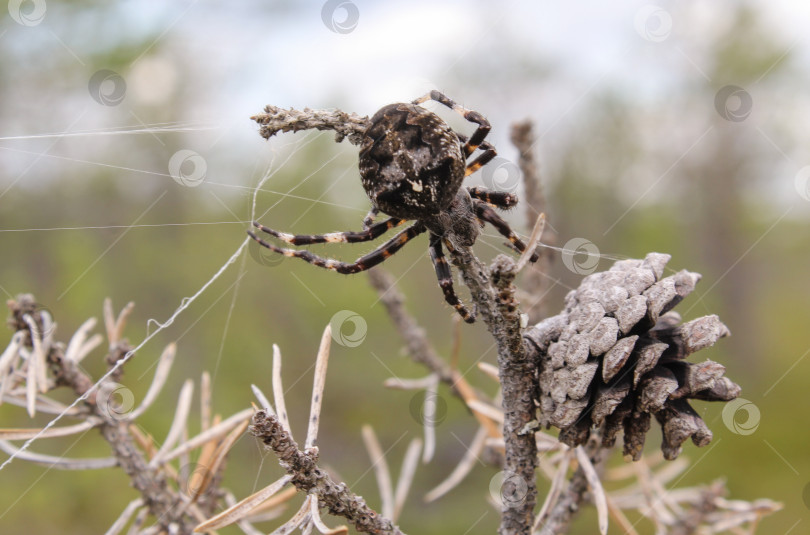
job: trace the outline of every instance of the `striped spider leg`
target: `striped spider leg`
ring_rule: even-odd
[[[492,207],[493,206],[502,209],[507,209],[517,205],[517,200],[516,196],[510,193],[487,190],[488,189],[475,187],[467,189],[473,199],[473,206],[476,216],[480,221],[489,223],[502,235],[508,239],[514,249],[521,253],[525,251],[526,247],[525,243],[516,235],[509,225]],[[538,254],[535,250],[530,259],[531,262],[536,262],[539,258]]]
[[[471,156],[476,149],[481,148],[485,151],[467,165],[464,176],[469,176],[494,158],[497,154],[493,146],[484,141],[491,128],[489,121],[478,112],[465,108],[437,90],[433,91],[413,101],[413,104],[421,104],[429,100],[434,100],[458,113],[468,121],[478,124],[478,127],[469,139],[457,133],[458,138],[463,142],[463,154],[465,159]]]
[[[249,232],[250,237],[261,245],[277,253],[290,257],[297,257],[311,264],[345,274],[352,274],[367,270],[379,264],[399,250],[406,243],[426,230],[419,222],[399,233],[383,245],[352,263],[345,263],[333,259],[320,257],[306,250],[297,250],[278,247],[260,238],[253,232]],[[392,228],[403,224],[405,220],[392,218],[376,224],[361,232],[339,232],[320,235],[294,235],[280,232],[255,222],[254,226],[260,230],[292,245],[302,245],[320,243],[354,243],[373,240]],[[446,301],[469,323],[474,322],[474,316],[469,313],[454,292],[450,268],[441,250],[441,237],[431,233],[430,238],[430,252],[440,286],[444,293]]]
[[[430,233],[430,256],[434,266],[439,285],[443,292],[446,302],[451,305],[455,309],[465,322],[472,323],[475,321],[475,313],[470,313],[460,300],[455,293],[453,286],[451,269],[444,255],[442,248],[442,238],[434,233]]]
[[[370,253],[358,259],[352,263],[347,263],[329,258],[324,258],[305,250],[281,248],[260,238],[253,231],[248,231],[249,235],[261,245],[275,252],[288,257],[296,257],[314,265],[345,274],[352,274],[367,270],[382,262],[396,252],[409,241],[427,230],[423,225],[417,222],[410,227],[400,232],[388,241]],[[406,222],[404,219],[390,218],[384,221],[374,224],[364,231],[356,232],[338,232],[319,235],[294,235],[280,232],[255,222],[253,224],[256,228],[285,242],[294,245],[301,245],[321,243],[353,243],[369,241],[375,239],[389,230]]]

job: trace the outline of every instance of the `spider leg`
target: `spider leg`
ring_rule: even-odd
[[[445,299],[458,313],[467,323],[473,323],[475,320],[475,315],[470,313],[462,303],[454,292],[451,271],[446,259],[442,250],[441,239],[437,234],[430,233],[430,254],[440,286],[444,294]]]
[[[261,245],[273,251],[288,257],[298,257],[311,264],[344,274],[352,274],[367,270],[383,261],[395,253],[411,239],[426,231],[426,229],[421,223],[417,223],[400,232],[387,242],[370,253],[358,259],[353,263],[346,263],[336,260],[318,256],[306,250],[298,250],[281,248],[264,241],[251,231],[247,233]]]
[[[486,142],[484,142],[478,147],[485,151],[480,154],[477,158],[468,164],[465,170],[465,177],[471,175],[490,161],[497,155],[497,153],[493,146]]]
[[[508,209],[517,205],[518,199],[516,195],[510,193],[492,190],[486,188],[476,187],[470,187],[468,190],[470,194],[474,199],[478,199],[501,209]]]
[[[512,231],[507,222],[500,217],[490,206],[480,200],[476,199],[473,202],[476,215],[480,220],[491,224],[504,236],[513,244],[516,249],[522,253],[527,247],[520,238]],[[535,250],[530,259],[531,262],[536,262],[539,258],[538,254]]]
[[[484,141],[477,147],[485,151],[474,160],[468,164],[465,170],[465,177],[469,176],[485,165],[497,155],[495,148],[488,142]],[[462,134],[456,133],[459,140],[467,146],[468,138]]]
[[[379,212],[379,208],[373,205],[366,215],[363,220],[363,230],[367,229],[371,226]]]
[[[429,100],[434,100],[462,115],[465,119],[478,125],[476,130],[465,144],[464,149],[465,158],[469,157],[483,142],[491,128],[490,124],[486,118],[478,112],[464,108],[442,93],[436,90],[434,90],[429,93],[413,101],[413,104],[421,104]],[[490,145],[487,151],[492,150],[492,154],[489,159],[495,156],[495,151]]]
[[[253,222],[253,225],[260,230],[273,236],[287,243],[294,245],[301,245],[321,243],[352,243],[368,241],[372,240],[380,236],[389,230],[404,223],[407,220],[395,218],[391,218],[373,225],[360,232],[337,232],[320,235],[294,235],[277,231],[266,227],[257,222]]]

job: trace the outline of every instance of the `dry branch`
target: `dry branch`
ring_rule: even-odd
[[[540,171],[540,167],[534,152],[537,141],[534,135],[532,122],[527,120],[512,125],[510,136],[511,141],[518,151],[518,163],[523,179],[524,192],[521,202],[524,207],[526,224],[529,228],[534,225],[540,215],[546,212],[546,203]],[[551,286],[552,280],[550,276],[551,271],[552,249],[541,249],[539,259],[529,270],[523,278],[522,289],[529,297],[524,301],[523,305],[531,323],[535,323],[547,315],[548,306],[545,299]],[[544,243],[550,243],[554,238],[549,238],[550,232],[545,232]]]
[[[320,504],[328,509],[331,514],[344,517],[352,523],[358,531],[365,533],[394,534],[403,533],[390,520],[377,513],[366,504],[363,498],[352,493],[345,484],[336,482],[317,465],[318,458],[317,449],[313,448],[305,452],[300,450],[295,442],[280,423],[278,418],[264,410],[260,410],[254,416],[249,430],[276,454],[280,464],[287,472],[293,485],[304,493],[317,495]]]
[[[260,135],[267,139],[279,132],[296,132],[309,129],[326,130],[332,130],[336,132],[336,143],[347,137],[352,144],[359,144],[369,123],[368,117],[361,117],[356,114],[343,112],[339,110],[311,110],[307,108],[303,110],[290,109],[288,110],[268,105],[263,113],[250,118],[260,124]]]
[[[518,478],[522,496],[503,505],[500,531],[501,535],[529,534],[534,521],[533,511],[536,503],[536,493],[535,472],[537,464],[537,448],[532,426],[536,423],[536,411],[537,387],[534,361],[529,356],[522,334],[520,313],[514,293],[515,262],[502,254],[496,257],[489,271],[469,249],[452,252],[452,263],[460,270],[480,314],[497,344],[499,376],[501,384],[505,419],[503,430],[505,445],[504,471],[509,475],[508,482],[514,477]]]

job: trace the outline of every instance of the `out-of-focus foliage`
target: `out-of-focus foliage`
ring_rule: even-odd
[[[319,3],[277,3],[255,12],[190,4],[182,9],[49,1],[43,23],[25,28],[7,16],[0,27],[0,288],[7,295],[31,291],[55,316],[62,341],[88,317],[100,315],[103,297],[137,302],[127,335],[136,344],[161,323],[224,264],[245,239],[254,184],[268,171],[274,173],[257,197],[257,216],[271,227],[303,233],[357,229],[368,206],[359,183],[354,146],[333,144],[330,134],[289,134],[266,143],[246,118],[266,104],[333,107],[371,114],[378,105],[357,99],[375,79],[322,79],[322,102],[306,102],[293,90],[298,73],[279,66],[299,65],[302,73],[322,60],[301,40],[273,52],[286,61],[257,56],[256,28],[265,25],[268,41],[293,31],[323,39]],[[708,356],[726,366],[762,415],[755,433],[742,435],[709,403],[697,407],[716,435],[710,449],[685,448],[694,465],[682,482],[690,484],[725,477],[735,498],[767,497],[786,502],[786,510],[764,521],[763,532],[783,533],[808,516],[806,447],[810,434],[801,419],[808,374],[807,302],[808,203],[792,182],[806,160],[808,103],[801,93],[809,71],[794,56],[802,53],[757,8],[728,6],[711,11],[671,7],[672,33],[661,43],[640,38],[631,18],[611,29],[643,65],[664,63],[668,72],[616,61],[606,67],[622,77],[585,75],[535,45],[528,31],[490,24],[489,4],[465,9],[491,52],[477,44],[475,35],[423,71],[404,43],[389,52],[411,74],[489,116],[500,154],[514,159],[507,135],[511,120],[536,119],[549,225],[557,248],[578,237],[594,243],[606,258],[639,257],[652,250],[672,254],[671,268],[689,267],[704,274],[684,319],[717,312],[733,333]],[[373,423],[392,460],[402,458],[408,439],[421,431],[411,412],[411,393],[383,389],[384,378],[421,376],[424,372],[402,356],[401,343],[363,275],[343,277],[290,258],[268,266],[245,254],[185,312],[127,365],[123,383],[142,397],[161,347],[173,339],[180,345],[172,380],[176,385],[207,370],[213,373],[215,404],[224,415],[249,405],[251,382],[269,390],[271,344],[278,344],[284,354],[293,425],[307,419],[310,373],[320,332],[338,310],[355,310],[367,323],[367,336],[358,347],[333,346],[320,443],[323,460],[374,507],[376,490],[358,432],[362,423]],[[0,530],[4,533],[103,533],[135,493],[118,471],[61,473],[17,461],[0,474]],[[438,429],[438,453],[433,466],[419,473],[401,524],[405,531],[427,533],[494,532],[498,514],[483,512],[492,469],[481,467],[467,484],[436,504],[423,505],[418,497],[450,472],[474,429],[474,421],[447,395],[447,415]],[[408,307],[445,356],[452,346],[453,311],[444,304],[422,240],[417,240],[386,263],[408,297]],[[280,470],[245,436],[227,470],[227,485],[242,496],[267,483]],[[478,360],[494,361],[494,348],[482,325],[464,326],[460,365],[475,386],[493,388],[473,367]],[[180,185],[167,169],[172,155],[185,148],[200,154],[208,165],[204,181],[194,187]],[[387,14],[361,4],[361,24],[340,43],[383,46]],[[119,73],[128,86],[123,103],[106,107],[92,98],[91,76],[103,68]],[[742,86],[754,102],[750,116],[738,123],[722,118],[714,97],[726,85]],[[77,444],[38,442],[31,448],[41,453],[102,456],[107,446],[91,433]],[[556,250],[548,308],[555,311],[579,276],[566,269]],[[176,400],[166,393],[142,423],[156,438],[164,435]],[[352,260],[371,247],[366,245],[312,246],[315,252]],[[123,125],[190,125],[190,132],[121,133]],[[16,407],[0,406],[2,427],[32,426]],[[475,249],[487,259],[501,249],[501,239],[488,230]],[[108,132],[13,141],[10,136],[102,129]],[[526,233],[529,229],[519,208],[509,218]],[[592,533],[593,519],[585,516],[576,524],[581,533]],[[299,94],[318,94],[309,86]]]

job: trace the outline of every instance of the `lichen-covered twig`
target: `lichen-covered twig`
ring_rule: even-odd
[[[510,133],[510,139],[519,152],[518,164],[522,173],[524,189],[524,194],[521,200],[525,207],[526,219],[529,225],[542,213],[546,212],[546,203],[541,180],[539,166],[534,154],[534,146],[537,142],[534,136],[532,120],[527,120],[513,124]]]
[[[497,256],[489,270],[468,250],[458,249],[452,255],[453,264],[460,270],[480,315],[484,320],[497,345],[499,376],[503,395],[505,452],[504,471],[511,477],[518,476],[521,487],[521,498],[503,503],[500,535],[530,534],[533,523],[533,512],[536,501],[535,471],[537,464],[537,448],[534,432],[536,421],[536,410],[537,388],[535,366],[529,355],[522,335],[520,313],[514,293],[515,262],[504,255]]]
[[[345,484],[336,482],[317,465],[318,458],[317,449],[301,451],[280,423],[277,417],[265,410],[260,410],[254,415],[250,430],[252,434],[263,441],[277,456],[281,465],[291,477],[290,482],[303,492],[317,495],[320,504],[328,509],[331,514],[344,517],[352,523],[358,531],[365,533],[394,534],[403,533],[390,520],[380,515],[368,506],[363,499],[350,491]]]
[[[533,130],[533,123],[529,120],[512,124],[510,135],[511,141],[518,151],[518,164],[522,174],[524,190],[521,202],[524,208],[526,226],[531,227],[542,213],[546,213],[546,202],[540,172],[540,167],[534,153],[536,141]],[[523,300],[522,304],[531,324],[535,323],[547,315],[548,306],[545,299],[551,286],[550,270],[552,257],[550,249],[541,249],[539,253],[540,258],[524,276],[522,283],[522,289],[531,298]],[[549,241],[549,233],[546,232],[545,244]]]
[[[245,519],[282,494],[282,489],[289,483],[308,496],[304,504],[277,532],[285,534],[300,526],[305,530],[317,529],[323,533],[341,533],[346,528],[329,529],[321,522],[318,512],[319,508],[326,507],[331,514],[347,518],[359,532],[401,535],[401,531],[392,520],[368,507],[362,497],[354,495],[344,483],[335,481],[318,466],[319,450],[316,444],[324,395],[325,378],[329,358],[332,335],[331,327],[327,325],[323,332],[316,360],[308,428],[304,450],[300,449],[292,436],[288,421],[280,415],[287,410],[277,409],[285,406],[284,393],[281,387],[281,351],[274,345],[273,381],[276,409],[269,405],[268,398],[254,385],[253,390],[266,406],[253,415],[250,433],[261,439],[278,458],[279,464],[288,472],[285,476],[213,517],[198,525],[194,530],[200,532],[214,530]],[[390,501],[390,511],[397,511],[396,503],[403,504],[408,488],[398,488],[395,500],[392,493]],[[414,465],[418,451],[409,453],[406,465]],[[412,473],[401,480],[403,486],[408,487]]]
[[[336,132],[336,141],[340,142],[347,137],[352,144],[359,144],[369,123],[368,117],[336,110],[313,110],[306,108],[304,110],[286,109],[268,105],[263,113],[250,118],[261,125],[260,134],[267,140],[278,132],[296,132],[309,129],[332,130]]]

